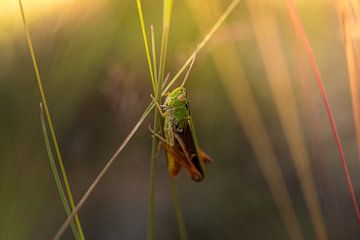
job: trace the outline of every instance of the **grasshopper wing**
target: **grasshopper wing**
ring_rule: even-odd
[[[168,168],[169,172],[172,177],[176,177],[182,167],[184,167],[188,172],[194,181],[201,181],[203,178],[203,176],[198,170],[191,162],[190,157],[189,159],[189,154],[184,152],[178,141],[176,139],[175,144],[175,146],[171,147],[170,145],[165,143],[165,146],[167,154],[168,164]]]
[[[196,176],[196,177],[192,175],[193,180],[195,181],[199,181],[203,180],[204,176],[204,172],[200,160],[206,161],[211,159],[206,154],[201,151],[200,155],[195,144],[194,137],[194,135],[191,129],[190,124],[187,120],[185,126],[185,127],[183,132],[179,133],[180,136],[184,143],[185,149],[188,154],[189,162],[190,160],[189,165],[194,167],[198,172],[200,175]]]

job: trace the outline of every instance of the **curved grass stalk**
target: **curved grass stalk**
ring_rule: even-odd
[[[322,78],[309,42],[307,36],[293,0],[284,0],[288,8],[292,22],[293,22],[294,30],[298,35],[303,46],[312,68],[314,76],[320,92],[321,96],[328,118],[331,128],[337,147],[346,178],[346,182],[351,196],[351,199],[355,214],[358,223],[360,226],[360,214],[350,174],[344,152],[339,133],[338,132],[335,119],[333,115],[325,87],[323,83]]]
[[[52,240],[58,240],[67,228],[74,217],[84,204],[91,194],[99,182],[114,162],[118,156],[136,132],[143,122],[148,115],[154,107],[154,103],[152,101],[151,103],[144,112],[139,120],[121,144],[95,179],[78,203],[72,213],[62,225],[58,230]],[[241,0],[233,0],[226,10],[220,17],[209,32],[204,38],[198,46],[199,46],[189,57],[185,63],[182,66],[175,76],[171,81],[163,90],[161,95],[164,95],[170,87],[174,84],[177,79],[186,68],[191,62],[195,54],[209,41],[216,31],[220,26],[227,18]]]
[[[53,173],[56,185],[67,216],[71,216],[71,211],[68,203],[62,183],[56,166],[50,144],[50,142],[47,130],[45,118],[44,113],[43,105],[44,104],[40,103],[40,113],[41,123],[43,134],[44,140],[48,155],[52,172]],[[80,239],[80,236],[76,226],[73,221],[72,223],[71,221],[71,228],[73,232],[74,236],[76,240]]]
[[[34,69],[36,76],[37,82],[41,96],[41,99],[43,103],[47,121],[49,125],[50,133],[55,149],[62,176],[65,186],[66,191],[70,204],[72,211],[74,211],[75,206],[67,176],[64,165],[62,159],[53,124],[48,107],[48,106],[40,74],[35,54],[28,25],[26,19],[23,7],[21,0],[18,0],[19,4],[23,22],[26,34],[26,37],[29,49],[33,64]],[[75,222],[81,239],[85,239],[81,225],[78,217],[76,214],[75,218]]]

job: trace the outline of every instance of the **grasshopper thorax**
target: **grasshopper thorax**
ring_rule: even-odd
[[[185,88],[183,87],[178,87],[173,90],[167,97],[164,105],[167,109],[166,111],[168,112],[167,116],[167,120],[169,127],[172,131],[180,133],[184,130],[186,123],[188,120],[190,116],[190,112],[187,97],[187,93]]]

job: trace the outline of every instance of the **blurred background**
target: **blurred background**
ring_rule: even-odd
[[[200,145],[215,160],[207,168],[204,182],[194,183],[183,170],[176,180],[178,192],[189,239],[301,239],[359,239],[360,234],[337,149],[311,68],[292,26],[285,1],[242,1],[197,57],[187,85],[194,120]],[[150,101],[151,84],[136,5],[136,1],[122,0],[23,0],[39,66],[65,165],[76,202],[77,202],[140,117]],[[17,0],[0,0],[0,239],[51,239],[66,217],[51,171],[41,129],[39,104],[40,97]],[[81,210],[79,216],[87,239],[145,239],[148,215],[148,199],[150,175],[151,135],[146,127],[153,122],[151,113]],[[338,127],[357,197],[360,191],[359,158],[357,147],[357,126],[354,122],[354,93],[358,87],[349,83],[346,53],[337,0],[304,1],[298,0],[296,3],[318,63]],[[166,66],[166,71],[173,76],[231,2],[227,0],[174,1]],[[162,152],[158,162],[158,179],[156,193],[156,239],[177,239],[178,235],[165,158]],[[147,31],[154,24],[158,50],[160,41],[162,1],[142,0]],[[69,228],[62,239],[73,239]]]

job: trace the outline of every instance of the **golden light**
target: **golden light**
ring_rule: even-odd
[[[30,25],[33,23],[38,24],[51,22],[54,28],[59,27],[59,23],[61,25],[74,19],[78,19],[90,17],[108,1],[106,0],[22,0],[22,3],[28,23]],[[4,39],[5,35],[11,35],[20,31],[23,31],[23,26],[19,4],[19,0],[0,0],[0,45],[2,39]]]
[[[35,16],[40,17],[46,14],[56,11],[75,3],[75,0],[22,0],[23,5],[28,15],[37,15]],[[2,23],[11,21],[15,18],[20,15],[19,8],[19,0],[0,0],[0,22]]]
[[[97,10],[102,9],[99,7],[108,1],[105,0],[22,0],[22,3],[29,26],[32,31],[42,25],[46,26],[46,32],[55,31],[72,21],[78,21],[81,19],[91,18]],[[10,69],[15,56],[16,45],[14,45],[14,39],[20,37],[24,37],[24,28],[20,11],[19,0],[0,0],[0,62],[5,62],[8,64],[3,64],[0,68],[0,76]]]

